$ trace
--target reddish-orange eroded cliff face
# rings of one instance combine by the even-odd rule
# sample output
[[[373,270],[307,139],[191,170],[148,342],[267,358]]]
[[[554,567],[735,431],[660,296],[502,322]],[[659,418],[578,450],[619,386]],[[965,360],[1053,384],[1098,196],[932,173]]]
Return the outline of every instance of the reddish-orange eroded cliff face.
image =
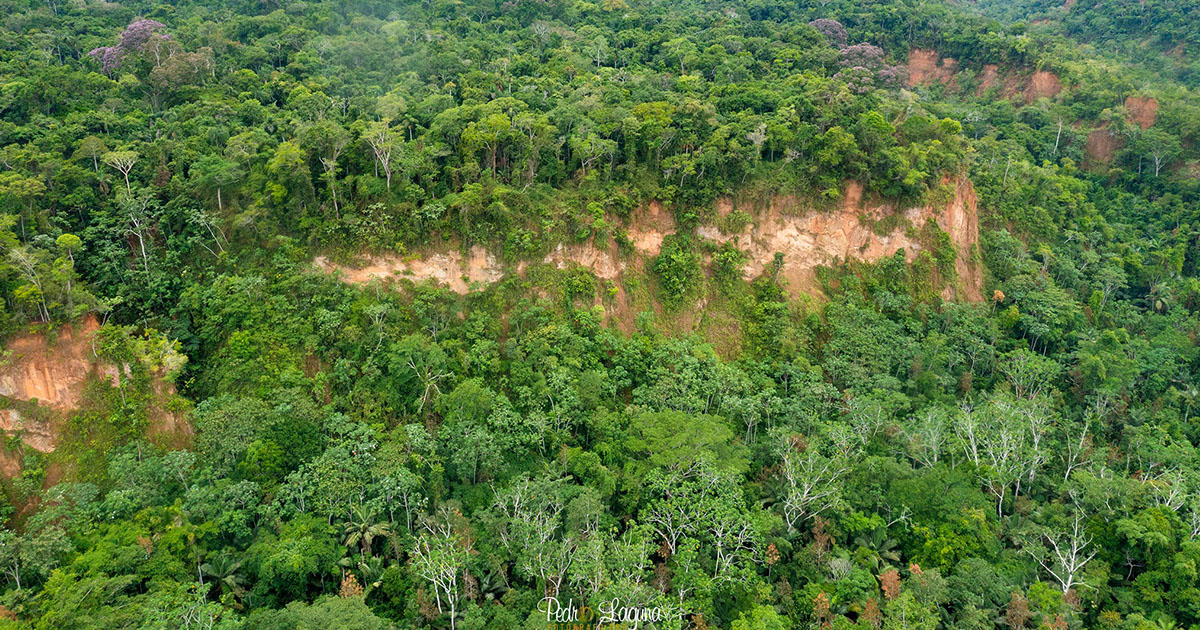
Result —
[[[771,199],[768,207],[754,216],[754,222],[736,234],[726,234],[711,225],[699,228],[700,235],[721,242],[732,242],[748,254],[749,259],[742,271],[746,279],[757,277],[772,264],[777,251],[784,256],[780,274],[792,292],[812,293],[819,290],[816,281],[817,268],[851,260],[873,262],[902,250],[910,263],[922,251],[922,245],[914,233],[930,219],[948,234],[957,251],[956,270],[960,282],[948,287],[945,296],[970,301],[982,300],[982,270],[971,260],[979,239],[977,199],[969,179],[947,181],[953,192],[948,202],[910,208],[901,212],[902,218],[891,230],[881,234],[876,224],[898,211],[889,204],[864,201],[862,186],[855,182],[848,183],[839,206],[833,210],[807,210],[794,198],[781,196]],[[729,214],[733,208],[732,200],[722,200],[718,210],[720,214]]]
[[[5,399],[0,414],[0,432],[19,436],[26,447],[45,453],[53,452],[61,441],[67,418],[83,404],[85,387],[90,379],[98,379],[114,387],[118,382],[119,370],[130,371],[98,359],[92,339],[101,324],[90,314],[76,324],[60,327],[50,333],[26,333],[7,340],[4,348],[8,353],[0,370],[0,395]],[[157,377],[152,382],[154,397],[150,418],[149,437],[177,443],[192,433],[191,426],[183,416],[169,410],[167,403],[176,393],[172,384]],[[16,452],[0,451],[0,473],[9,478],[20,472],[20,457]]]
[[[815,279],[817,267],[853,260],[872,262],[902,250],[911,262],[923,248],[914,234],[930,219],[948,234],[957,251],[957,281],[946,288],[945,297],[973,301],[981,300],[982,282],[981,270],[972,257],[978,243],[979,226],[976,195],[969,179],[946,180],[950,200],[898,211],[890,204],[865,201],[861,184],[848,181],[841,202],[833,209],[810,209],[794,197],[776,195],[751,215],[752,220],[738,233],[726,234],[713,224],[697,227],[698,236],[723,243],[732,242],[749,255],[743,274],[748,280],[758,276],[771,264],[777,251],[783,255],[782,276],[792,294],[819,292]],[[322,257],[314,261],[319,270],[339,273],[343,280],[353,283],[407,279],[415,283],[430,281],[460,293],[486,286],[510,273],[524,274],[529,260],[506,266],[483,246],[475,245],[464,255],[457,249],[407,256],[378,256],[357,267],[336,265]],[[592,242],[557,245],[538,262],[565,269],[574,265],[585,268],[601,279],[618,283],[629,269],[644,270],[646,261],[660,253],[664,239],[677,230],[672,214],[656,201],[636,210],[622,228],[633,250],[623,256],[612,242],[602,245]],[[734,210],[734,201],[728,197],[717,202],[716,214],[722,218]],[[902,217],[889,232],[879,233],[879,223],[899,211]]]
[[[59,413],[77,408],[85,380],[99,369],[90,341],[92,334],[100,327],[95,318],[88,316],[79,325],[60,328],[52,345],[45,334],[37,333],[18,336],[8,342],[5,347],[10,353],[7,364],[0,371],[0,394],[14,401],[35,403],[48,412],[34,417],[13,408],[0,410],[0,429],[8,433],[20,432],[25,443],[36,450],[47,452],[54,450],[56,442],[55,421]]]
[[[1154,125],[1156,121],[1159,104],[1155,98],[1151,97],[1130,96],[1125,99],[1124,104],[1130,122],[1136,124],[1145,130]]]
[[[1064,89],[1058,75],[1046,70],[1033,71],[1014,69],[1002,70],[997,64],[985,64],[979,74],[976,96],[981,96],[994,87],[999,86],[1001,98],[1031,103],[1040,98],[1054,98]],[[914,49],[909,52],[908,65],[908,85],[912,87],[937,83],[946,84],[949,90],[957,89],[958,60],[942,56],[936,50]]]

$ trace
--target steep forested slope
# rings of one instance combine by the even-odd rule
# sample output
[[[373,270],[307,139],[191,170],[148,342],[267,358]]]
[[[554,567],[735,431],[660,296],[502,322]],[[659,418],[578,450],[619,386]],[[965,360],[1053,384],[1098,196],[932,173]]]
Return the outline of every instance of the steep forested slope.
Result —
[[[1035,3],[949,3],[936,0],[493,2],[23,2],[0,1],[0,335],[0,428],[4,428],[0,628],[546,628],[615,607],[657,628],[1164,628],[1200,624],[1200,434],[1193,419],[1200,390],[1200,102],[1189,88],[1193,8],[1168,2],[1075,4],[1058,11]]]
[[[1174,0],[1104,0],[1081,2],[1074,0],[976,0],[972,3],[985,13],[1006,22],[1022,22],[1035,27],[1070,36],[1074,41],[1091,46],[1091,54],[1103,54],[1145,65],[1159,74],[1195,87],[1200,79],[1200,64],[1196,61],[1200,49],[1200,35],[1195,27],[1200,17],[1200,7],[1193,2]]]

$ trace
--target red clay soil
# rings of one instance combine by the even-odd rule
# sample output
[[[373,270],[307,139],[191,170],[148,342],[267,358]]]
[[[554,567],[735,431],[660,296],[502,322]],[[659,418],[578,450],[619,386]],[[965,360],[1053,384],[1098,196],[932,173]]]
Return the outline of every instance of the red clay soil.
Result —
[[[1033,102],[1040,98],[1052,98],[1062,91],[1062,86],[1058,76],[1048,71],[1040,70],[1033,73],[1031,77],[1027,91],[1027,96],[1028,102]]]
[[[1095,130],[1089,133],[1085,153],[1088,162],[1096,164],[1106,164],[1111,163],[1116,153],[1123,145],[1122,140],[1108,129],[1104,128]]]
[[[28,333],[11,338],[6,345],[11,354],[6,365],[0,368],[0,393],[10,401],[10,408],[0,410],[0,430],[7,434],[19,434],[26,447],[45,453],[55,451],[66,418],[80,406],[84,389],[89,379],[101,379],[115,384],[119,367],[98,360],[92,347],[92,337],[101,324],[90,315],[74,326],[63,326],[50,335],[43,333]],[[156,378],[154,382],[154,405],[150,413],[148,435],[157,441],[174,444],[191,436],[192,429],[186,418],[167,409],[167,403],[175,394],[174,385]],[[10,479],[20,472],[20,458],[13,453],[0,454],[0,475]]]
[[[944,83],[951,82],[957,70],[957,61],[952,58],[943,58],[934,50],[915,49],[910,52],[908,64],[909,86],[930,84],[935,82]]]
[[[1140,97],[1130,96],[1125,99],[1124,105],[1130,122],[1140,126],[1143,131],[1154,125],[1159,107],[1157,100],[1152,97]]]

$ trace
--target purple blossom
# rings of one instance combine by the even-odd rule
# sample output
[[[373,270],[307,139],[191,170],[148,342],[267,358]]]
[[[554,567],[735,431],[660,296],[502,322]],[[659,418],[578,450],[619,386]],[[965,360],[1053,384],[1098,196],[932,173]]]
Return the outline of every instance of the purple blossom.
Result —
[[[858,65],[844,69],[836,74],[833,78],[846,82],[848,88],[853,92],[860,94],[866,93],[875,88],[896,88],[903,84],[904,69],[897,66],[881,65],[873,68]]]
[[[152,37],[169,38],[169,35],[156,35],[155,30],[166,28],[164,24],[155,20],[141,18],[129,24],[120,36],[119,48],[126,53],[141,49]]]
[[[134,21],[120,34],[117,46],[98,47],[89,52],[89,56],[99,62],[103,71],[107,74],[120,67],[125,57],[130,54],[141,51],[152,40],[169,40],[171,35],[155,31],[165,28],[164,24],[155,20],[142,18]]]
[[[868,43],[861,43],[841,49],[842,56],[840,62],[843,67],[856,67],[877,68],[883,64],[883,60],[884,54],[882,48]]]
[[[863,94],[868,92],[874,87],[876,82],[875,73],[871,70],[862,66],[855,66],[843,70],[835,75],[834,79],[845,81],[849,90],[857,94]]]
[[[867,43],[862,43],[842,48],[839,63],[844,69],[834,77],[848,82],[851,90],[862,94],[873,88],[894,88],[903,85],[906,73],[904,68],[887,64],[884,59],[884,51],[880,47]]]
[[[898,66],[885,66],[877,72],[877,77],[882,85],[888,87],[898,87],[904,84],[907,74],[906,70],[902,67]]]
[[[87,54],[101,64],[102,70],[106,73],[110,73],[120,66],[123,55],[117,47],[98,47]]]
[[[848,35],[844,26],[836,20],[825,18],[820,18],[810,22],[809,25],[812,26],[826,37],[826,38],[834,47],[841,48],[845,45]]]

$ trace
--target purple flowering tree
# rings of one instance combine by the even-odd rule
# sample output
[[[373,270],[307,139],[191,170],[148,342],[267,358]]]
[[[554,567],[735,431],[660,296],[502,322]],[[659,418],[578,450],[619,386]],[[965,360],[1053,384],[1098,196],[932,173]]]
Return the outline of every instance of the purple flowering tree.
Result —
[[[844,67],[861,67],[872,68],[884,65],[884,53],[881,47],[866,43],[861,43],[841,49],[841,57],[840,64]]]
[[[834,77],[846,81],[853,92],[864,93],[875,88],[896,88],[903,84],[906,70],[899,66],[894,66],[886,63],[883,49],[870,43],[862,43],[842,48],[839,63],[844,69]]]
[[[142,18],[134,21],[121,33],[119,40],[119,47],[126,51],[142,50],[151,39],[156,38],[169,39],[170,35],[163,33],[156,33],[160,29],[165,29],[165,25],[155,20]]]
[[[844,26],[836,20],[824,18],[820,18],[808,23],[825,36],[828,41],[836,48],[843,48],[847,42],[848,34]]]
[[[140,79],[152,106],[157,108],[163,95],[175,87],[195,82],[205,75],[213,73],[212,50],[206,47],[194,52],[185,51],[170,35],[164,32],[165,25],[155,20],[140,18],[129,24],[120,35],[116,45],[96,48],[88,54],[99,63],[103,72],[110,76],[118,69],[125,65],[131,66],[130,71]]]
[[[89,52],[89,56],[96,60],[106,74],[110,74],[119,67],[128,55],[138,53],[147,49],[150,44],[157,44],[170,39],[170,34],[158,32],[166,27],[163,23],[150,19],[140,18],[129,24],[121,34],[117,45],[96,48]]]
[[[896,88],[903,85],[907,73],[903,67],[886,64],[883,48],[864,42],[847,47],[848,33],[845,27],[835,19],[821,18],[808,23],[824,36],[834,48],[839,49],[841,56],[838,62],[842,69],[835,77],[845,82],[851,91],[860,94],[878,88]]]
[[[112,71],[119,67],[123,56],[118,47],[113,46],[109,47],[99,47],[89,52],[89,56],[101,64],[102,71],[106,74],[111,74]]]

